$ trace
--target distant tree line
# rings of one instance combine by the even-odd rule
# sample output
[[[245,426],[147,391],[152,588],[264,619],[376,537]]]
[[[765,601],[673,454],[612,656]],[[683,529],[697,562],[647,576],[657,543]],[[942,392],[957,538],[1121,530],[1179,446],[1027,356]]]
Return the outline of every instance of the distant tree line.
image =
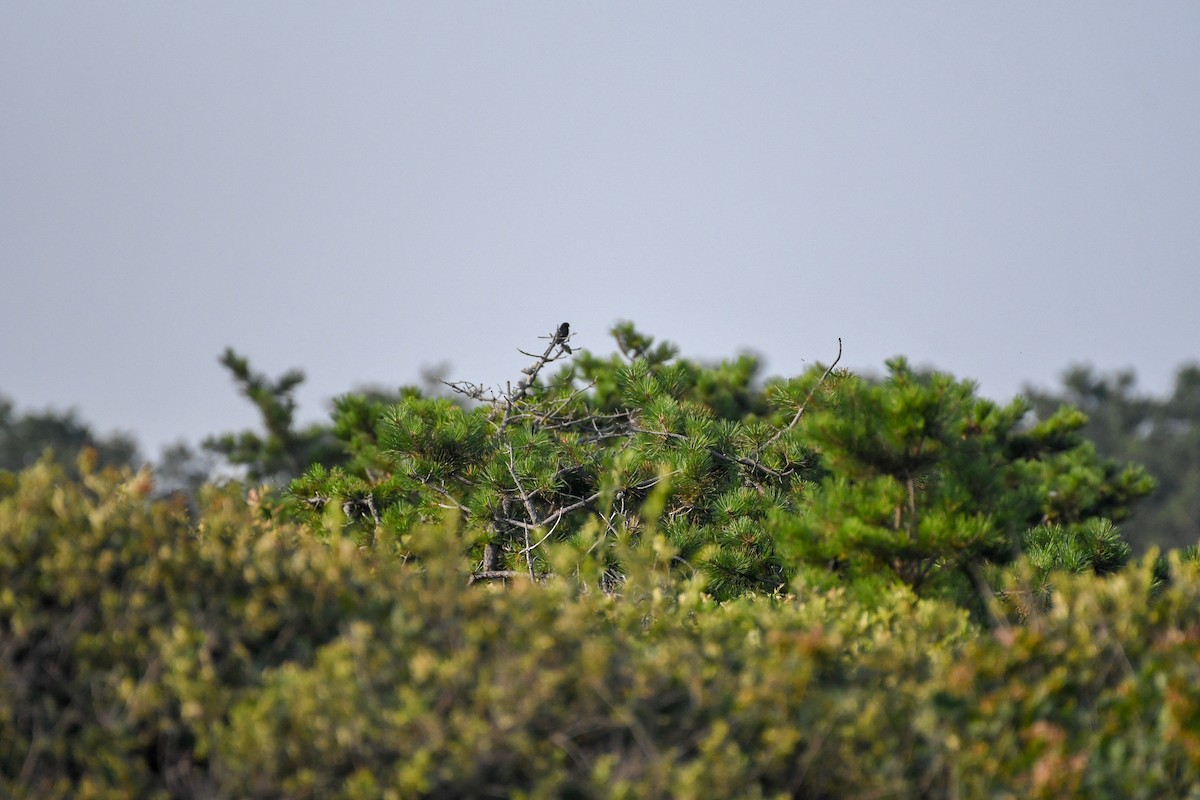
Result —
[[[1200,364],[1188,364],[1178,368],[1171,391],[1163,398],[1138,392],[1133,369],[1100,375],[1090,366],[1077,366],[1065,371],[1060,388],[1048,391],[1027,387],[1025,393],[1039,418],[1047,417],[1065,404],[1082,410],[1089,420],[1080,431],[1103,457],[1140,463],[1157,482],[1153,492],[1134,506],[1131,515],[1122,524],[1122,533],[1138,552],[1152,546],[1164,549],[1195,545],[1200,539]]]
[[[32,466],[48,451],[69,468],[73,468],[79,454],[85,447],[96,451],[99,466],[136,466],[141,459],[136,441],[127,434],[99,435],[82,419],[74,409],[62,412],[51,409],[19,413],[11,399],[0,396],[0,470],[17,472]]]

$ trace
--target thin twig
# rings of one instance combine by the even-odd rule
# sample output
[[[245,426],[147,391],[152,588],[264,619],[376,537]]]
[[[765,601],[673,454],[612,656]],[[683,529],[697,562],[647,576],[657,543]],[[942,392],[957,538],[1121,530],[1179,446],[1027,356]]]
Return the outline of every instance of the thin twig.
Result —
[[[729,463],[736,463],[760,471],[777,479],[785,478],[784,474],[770,468],[760,462],[745,457],[729,455],[714,447],[710,447],[706,450],[710,455]],[[646,429],[631,425],[628,429],[633,432],[654,435],[659,435],[674,439],[685,441],[690,441],[688,436],[670,431],[665,431]]]
[[[470,509],[461,503],[442,486],[432,481],[431,477],[423,477],[418,474],[413,476],[424,485],[441,494],[453,503],[453,507],[456,508],[466,514],[470,515]]]
[[[532,530],[553,522],[564,516],[593,502],[600,497],[600,491],[565,507],[561,508],[542,519],[538,525],[532,525],[526,522],[506,517],[496,517],[497,521],[504,522],[520,528]]]
[[[841,337],[838,337],[838,349],[837,356],[808,394],[797,410],[791,422],[784,428],[779,431],[761,447],[758,450],[757,454],[761,456],[761,452],[773,444],[786,433],[793,429],[798,423],[813,396],[840,362],[843,350]]]
[[[557,408],[542,415],[538,419],[539,423],[543,424],[549,419],[554,418],[574,400],[595,386],[594,381],[586,386],[579,388],[561,402]]]
[[[553,535],[558,526],[558,525],[562,518],[560,517],[542,538],[533,544],[528,546],[521,554],[524,554],[538,547]],[[528,534],[526,540],[528,543]]]
[[[508,467],[516,488],[523,502],[531,523],[538,525],[537,516],[530,498],[523,488],[515,469],[515,457],[511,443],[507,446],[508,454]],[[525,528],[524,532],[525,548],[523,552],[526,557],[529,574],[531,579],[535,579],[532,553],[530,543],[530,528]]]

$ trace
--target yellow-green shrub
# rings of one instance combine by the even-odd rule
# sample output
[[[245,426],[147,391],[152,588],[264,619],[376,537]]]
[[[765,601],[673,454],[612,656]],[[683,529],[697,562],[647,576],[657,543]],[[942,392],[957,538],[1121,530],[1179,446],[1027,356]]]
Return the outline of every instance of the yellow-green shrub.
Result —
[[[340,632],[350,609],[358,616],[387,612],[387,600],[352,547],[329,548],[291,529],[267,523],[235,491],[209,492],[201,528],[193,532],[181,512],[166,504],[148,502],[149,477],[85,471],[82,483],[67,482],[58,468],[44,462],[20,475],[17,486],[0,502],[0,797],[109,797],[186,795],[205,791],[212,734],[238,693],[258,684],[264,667],[306,659]]]
[[[1170,585],[1155,587],[1151,565],[1108,577],[1062,576],[1048,612],[994,632],[977,629],[963,611],[896,586],[864,603],[843,591],[796,587],[794,596],[747,596],[721,604],[667,574],[672,550],[664,541],[623,554],[630,571],[619,596],[606,596],[571,580],[469,586],[460,554],[472,537],[449,528],[410,531],[413,559],[406,563],[277,522],[237,488],[209,491],[196,529],[168,505],[149,502],[146,476],[85,471],[82,483],[68,482],[52,465],[40,464],[6,487],[0,500],[0,796],[19,798],[115,797],[1062,797],[1188,797],[1200,780],[1200,581],[1194,565],[1176,564]],[[574,554],[564,547],[551,554],[564,577]]]
[[[1174,563],[1174,580],[1164,587],[1156,584],[1153,552],[1140,564],[1104,579],[1091,575],[1057,574],[1051,609],[1019,625],[977,637],[942,678],[947,727],[955,733],[953,756],[960,796],[1132,798],[1200,797],[1200,574],[1195,563]]]

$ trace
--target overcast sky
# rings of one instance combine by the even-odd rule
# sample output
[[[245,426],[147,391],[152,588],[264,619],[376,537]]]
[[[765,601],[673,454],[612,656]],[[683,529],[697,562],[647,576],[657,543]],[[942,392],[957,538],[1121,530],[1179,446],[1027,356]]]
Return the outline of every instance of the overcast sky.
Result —
[[[1200,357],[1200,2],[1110,3],[696,3],[633,2],[353,3],[3,3],[0,19],[0,388],[23,409],[76,407],[101,430],[133,431],[152,457],[164,441],[247,427],[256,419],[216,361],[229,344],[270,374],[303,367],[302,418],[322,418],[328,398],[360,385],[414,383],[422,366],[447,360],[451,377],[496,384],[518,376],[527,359],[516,352],[567,319],[583,347],[609,353],[608,329],[621,318],[681,346],[686,355],[715,359],[749,349],[764,355],[769,374],[793,374],[834,356],[840,335],[848,367],[876,371],[895,353],[979,381],[984,394],[1007,400],[1027,382],[1051,387],[1068,364],[1085,361],[1105,370],[1134,366],[1146,390],[1165,391],[1178,364]]]

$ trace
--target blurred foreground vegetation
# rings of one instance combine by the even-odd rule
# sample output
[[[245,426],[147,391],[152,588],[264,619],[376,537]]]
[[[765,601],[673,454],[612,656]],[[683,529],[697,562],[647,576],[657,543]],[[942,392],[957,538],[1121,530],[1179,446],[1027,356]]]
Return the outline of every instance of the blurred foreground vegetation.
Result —
[[[1176,559],[1163,583],[1151,558],[1101,578],[1092,573],[1058,576],[1049,608],[992,627],[971,622],[966,611],[896,584],[868,603],[839,588],[713,601],[698,580],[679,580],[666,569],[670,548],[662,537],[625,553],[626,579],[620,594],[604,594],[571,577],[470,586],[458,555],[467,533],[450,524],[413,531],[412,558],[404,562],[344,539],[326,544],[296,525],[274,521],[264,507],[235,487],[206,491],[198,527],[166,502],[148,503],[149,477],[105,470],[68,482],[60,468],[45,462],[21,474],[0,501],[0,795],[13,798],[148,797],[1090,797],[1193,797],[1200,778],[1200,570]],[[1018,569],[998,589],[1016,594],[1029,590]],[[550,559],[573,563],[574,553],[555,552]]]

